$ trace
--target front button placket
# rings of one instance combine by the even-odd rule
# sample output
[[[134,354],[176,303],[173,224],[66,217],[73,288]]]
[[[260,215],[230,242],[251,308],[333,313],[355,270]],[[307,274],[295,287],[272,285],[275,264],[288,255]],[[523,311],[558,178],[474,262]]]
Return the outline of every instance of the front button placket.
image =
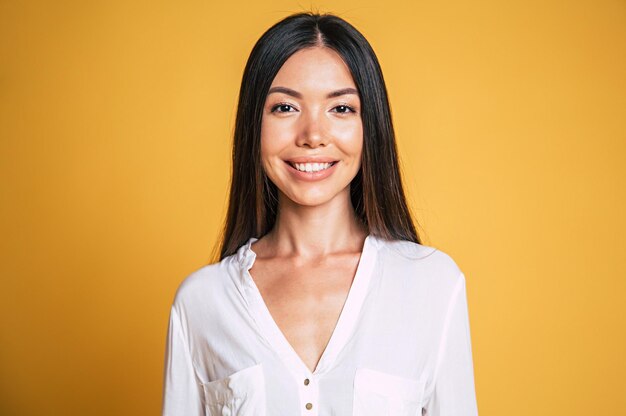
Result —
[[[313,374],[305,374],[302,378],[299,384],[300,402],[300,416],[317,416],[319,411],[318,401],[319,395],[319,386],[317,380],[317,376]]]
[[[369,235],[365,240],[362,253],[353,282],[335,328],[327,345],[320,358],[315,371],[311,372],[289,343],[271,315],[258,288],[254,282],[249,272],[255,262],[256,254],[249,248],[257,239],[251,237],[239,253],[239,263],[242,268],[241,279],[244,295],[250,308],[251,315],[256,322],[262,334],[290,372],[297,383],[300,396],[300,416],[318,416],[319,408],[319,388],[318,381],[335,363],[337,357],[354,330],[369,287],[377,257],[379,244],[375,236]]]

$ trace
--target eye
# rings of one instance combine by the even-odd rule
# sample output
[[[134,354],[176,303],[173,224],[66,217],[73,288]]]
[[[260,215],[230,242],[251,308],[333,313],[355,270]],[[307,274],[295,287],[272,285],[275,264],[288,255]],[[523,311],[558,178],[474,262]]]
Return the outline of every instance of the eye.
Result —
[[[335,109],[339,109],[338,113],[343,114],[350,113],[348,112],[356,113],[355,109],[353,107],[346,105],[340,105],[333,108]]]
[[[291,112],[288,110],[293,108],[290,104],[284,103],[280,103],[273,106],[270,111],[273,113],[275,112],[282,113]],[[277,110],[281,110],[282,111],[277,111]]]

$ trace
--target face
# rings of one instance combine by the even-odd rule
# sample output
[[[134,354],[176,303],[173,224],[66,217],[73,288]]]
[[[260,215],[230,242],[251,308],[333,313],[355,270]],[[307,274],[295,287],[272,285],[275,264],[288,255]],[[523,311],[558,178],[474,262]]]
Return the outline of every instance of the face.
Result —
[[[282,195],[297,204],[311,206],[323,204],[334,198],[349,198],[349,184],[359,171],[363,144],[363,136],[360,101],[351,73],[340,56],[330,48],[317,47],[298,50],[283,65],[272,82],[263,111],[261,135],[261,154],[263,166],[268,177],[277,187]]]

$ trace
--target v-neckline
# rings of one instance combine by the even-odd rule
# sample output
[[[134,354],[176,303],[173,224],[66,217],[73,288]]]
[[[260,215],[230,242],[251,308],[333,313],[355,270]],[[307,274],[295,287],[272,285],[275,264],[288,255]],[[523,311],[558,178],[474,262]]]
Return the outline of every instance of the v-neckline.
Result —
[[[354,331],[364,301],[367,294],[377,256],[377,244],[376,237],[368,233],[365,239],[354,276],[347,296],[329,340],[314,370],[310,369],[289,342],[271,314],[259,290],[250,273],[256,258],[256,253],[251,249],[251,245],[259,239],[253,237],[249,239],[243,248],[240,258],[242,269],[242,282],[245,288],[244,292],[251,310],[251,315],[258,325],[262,335],[281,358],[296,378],[300,379],[303,375],[309,376],[321,374],[330,368]]]

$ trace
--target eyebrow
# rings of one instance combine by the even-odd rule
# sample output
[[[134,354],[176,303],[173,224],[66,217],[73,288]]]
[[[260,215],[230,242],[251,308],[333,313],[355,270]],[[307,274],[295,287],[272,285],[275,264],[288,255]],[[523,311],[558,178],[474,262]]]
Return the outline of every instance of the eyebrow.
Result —
[[[268,95],[274,93],[282,93],[298,98],[302,99],[302,94],[290,88],[279,86],[270,88]],[[344,95],[351,94],[359,95],[357,90],[353,88],[349,87],[330,92],[326,97],[328,98],[332,98]]]

